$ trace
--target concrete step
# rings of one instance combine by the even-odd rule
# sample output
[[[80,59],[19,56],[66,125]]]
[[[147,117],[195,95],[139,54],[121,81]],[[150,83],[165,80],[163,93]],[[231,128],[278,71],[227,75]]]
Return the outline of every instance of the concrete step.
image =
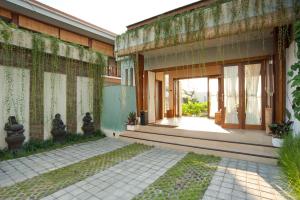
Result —
[[[266,146],[250,144],[240,144],[236,142],[233,143],[225,141],[218,141],[205,139],[180,137],[172,135],[161,135],[149,133],[134,131],[126,131],[119,135],[123,138],[136,142],[151,145],[170,148],[186,151],[190,151],[203,154],[209,154],[219,156],[252,161],[270,164],[277,164],[277,149],[270,146]]]
[[[272,142],[271,137],[260,130],[249,130],[231,129],[227,129],[222,132],[195,131],[182,129],[150,126],[139,126],[138,130],[136,131],[145,132],[163,134],[180,136],[191,137],[214,140],[234,142],[261,145],[268,146],[272,146]]]

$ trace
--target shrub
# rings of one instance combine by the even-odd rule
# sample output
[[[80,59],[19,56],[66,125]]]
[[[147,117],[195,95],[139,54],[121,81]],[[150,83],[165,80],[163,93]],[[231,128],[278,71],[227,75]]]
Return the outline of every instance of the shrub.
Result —
[[[286,136],[284,140],[283,145],[280,149],[279,158],[279,162],[289,182],[289,184],[292,188],[294,192],[296,199],[300,199],[300,136],[294,136],[290,134]]]
[[[208,110],[208,106],[207,102],[201,102],[203,103],[198,102],[194,102],[189,100],[187,103],[183,103],[182,106],[182,114],[186,116],[201,116],[206,115]]]

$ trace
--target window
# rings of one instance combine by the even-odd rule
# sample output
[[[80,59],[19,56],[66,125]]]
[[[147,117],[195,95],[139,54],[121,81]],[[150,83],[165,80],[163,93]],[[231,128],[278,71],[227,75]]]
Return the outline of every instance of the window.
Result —
[[[125,69],[125,83],[123,84],[128,85],[128,69]]]
[[[164,108],[164,112],[167,113],[167,110],[171,109],[169,107],[169,74],[165,74],[164,78],[165,84],[165,101]]]
[[[129,74],[130,82],[130,86],[133,86],[133,68],[130,68],[130,76]]]

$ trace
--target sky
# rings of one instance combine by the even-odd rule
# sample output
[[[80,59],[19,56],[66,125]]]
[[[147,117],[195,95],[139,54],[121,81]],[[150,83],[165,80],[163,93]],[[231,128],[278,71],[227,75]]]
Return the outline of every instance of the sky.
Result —
[[[207,78],[193,78],[191,79],[184,79],[179,81],[181,81],[181,85],[183,90],[199,92],[207,92]]]
[[[37,0],[43,3],[67,13],[77,17],[93,24],[113,32],[117,34],[120,34],[126,31],[126,26],[173,9],[182,6],[198,1],[199,0]]]

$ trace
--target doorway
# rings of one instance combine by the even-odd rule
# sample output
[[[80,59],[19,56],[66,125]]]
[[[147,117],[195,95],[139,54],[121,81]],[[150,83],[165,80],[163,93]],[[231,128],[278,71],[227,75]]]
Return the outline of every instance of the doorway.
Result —
[[[162,81],[160,81],[156,80],[155,85],[155,102],[156,112],[155,110],[156,120],[164,119],[163,118],[163,100],[162,91],[163,93]]]
[[[263,90],[264,84],[263,67],[264,67],[262,62],[255,62],[253,63],[244,63],[233,65],[224,66],[224,80],[223,78],[224,86],[224,94],[223,98],[224,104],[223,108],[224,114],[224,127],[228,128],[253,129],[263,129],[264,114],[263,109],[264,95]]]
[[[214,118],[216,113],[219,109],[219,81],[218,77],[202,77],[200,78],[179,79],[174,81],[174,99],[175,105],[174,109],[176,118],[177,117],[185,116],[190,117],[197,117]]]

